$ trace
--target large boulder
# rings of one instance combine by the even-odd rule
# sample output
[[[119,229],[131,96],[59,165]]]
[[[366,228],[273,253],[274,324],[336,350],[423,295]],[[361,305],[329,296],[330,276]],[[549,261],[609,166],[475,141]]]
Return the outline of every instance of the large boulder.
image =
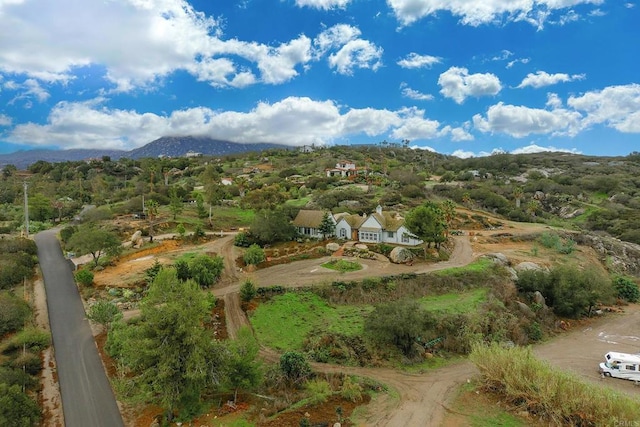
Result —
[[[514,267],[517,272],[528,271],[540,271],[544,270],[544,268],[538,264],[537,264],[533,262],[526,261],[518,264]]]
[[[535,313],[533,311],[529,306],[522,302],[518,301],[516,301],[516,305],[522,314],[529,318],[533,318],[535,317]]]
[[[533,296],[533,298],[534,302],[544,308],[546,308],[546,301],[543,295],[538,291],[536,291]]]
[[[488,253],[482,256],[490,259],[495,263],[500,265],[506,267],[510,265],[510,261],[509,260],[504,254],[500,253]]]
[[[334,242],[331,242],[326,245],[326,250],[330,252],[334,252],[340,249],[340,245],[339,244]]]
[[[360,243],[353,246],[357,249],[363,251],[368,251],[368,246],[366,244],[362,244]]]
[[[132,244],[133,243],[134,244],[139,241],[142,237],[142,231],[138,230],[132,235],[132,236],[130,240]]]
[[[403,247],[396,247],[389,253],[389,258],[391,262],[400,264],[401,263],[405,263],[409,261],[413,260],[414,256],[411,251]]]

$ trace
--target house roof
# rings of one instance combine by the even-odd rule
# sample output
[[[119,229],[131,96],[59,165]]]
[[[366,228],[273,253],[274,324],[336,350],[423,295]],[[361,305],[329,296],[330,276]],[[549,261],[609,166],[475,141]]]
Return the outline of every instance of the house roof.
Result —
[[[337,222],[344,219],[347,224],[353,229],[358,229],[361,225],[366,219],[368,217],[363,217],[359,215],[354,214],[340,213],[335,216]]]
[[[297,227],[305,227],[318,228],[320,225],[324,216],[327,211],[313,210],[300,210],[296,217],[293,221],[293,225]]]
[[[377,212],[372,214],[378,221],[382,226],[383,229],[387,231],[397,231],[404,223],[404,218],[395,212],[387,212],[377,213]]]

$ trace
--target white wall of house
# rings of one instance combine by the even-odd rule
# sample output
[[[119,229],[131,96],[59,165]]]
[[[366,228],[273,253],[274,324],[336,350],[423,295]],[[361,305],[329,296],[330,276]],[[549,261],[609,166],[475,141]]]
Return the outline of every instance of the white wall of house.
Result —
[[[306,237],[313,238],[322,238],[322,235],[317,228],[309,227],[297,227],[298,233]]]
[[[422,240],[417,238],[411,237],[412,235],[408,229],[403,225],[397,230],[396,234],[397,244],[409,246],[416,246],[424,243]]]
[[[351,238],[352,229],[351,227],[346,220],[342,219],[337,223],[335,231],[335,236],[340,239],[350,240]]]

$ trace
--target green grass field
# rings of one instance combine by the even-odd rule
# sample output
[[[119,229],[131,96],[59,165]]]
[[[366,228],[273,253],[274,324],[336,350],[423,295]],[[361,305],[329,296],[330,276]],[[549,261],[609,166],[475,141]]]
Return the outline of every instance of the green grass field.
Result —
[[[481,304],[487,300],[487,289],[479,288],[461,293],[453,293],[435,296],[429,296],[418,299],[424,308],[429,311],[446,313],[450,314],[465,313],[475,311]]]
[[[375,309],[372,305],[352,306],[331,306],[325,301],[311,292],[295,293],[291,292],[275,297],[268,302],[260,305],[250,318],[253,328],[260,343],[281,351],[296,350],[301,350],[305,339],[310,333],[329,332],[355,336],[363,333],[365,317]],[[486,300],[487,290],[481,288],[464,292],[424,297],[419,300],[425,309],[444,313],[461,313],[475,311],[480,304]]]
[[[489,269],[494,265],[493,261],[487,258],[479,258],[473,262],[463,267],[457,267],[445,269],[434,272],[434,274],[442,276],[456,276],[463,275],[469,273],[476,273],[485,271]]]

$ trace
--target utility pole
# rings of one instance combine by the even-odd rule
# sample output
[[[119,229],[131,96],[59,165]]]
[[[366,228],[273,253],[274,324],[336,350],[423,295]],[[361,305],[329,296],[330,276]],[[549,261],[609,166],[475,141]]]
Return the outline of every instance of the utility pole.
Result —
[[[29,235],[29,222],[28,201],[28,185],[26,179],[24,182],[23,180],[24,198],[24,205],[25,227],[25,234],[28,239]]]

